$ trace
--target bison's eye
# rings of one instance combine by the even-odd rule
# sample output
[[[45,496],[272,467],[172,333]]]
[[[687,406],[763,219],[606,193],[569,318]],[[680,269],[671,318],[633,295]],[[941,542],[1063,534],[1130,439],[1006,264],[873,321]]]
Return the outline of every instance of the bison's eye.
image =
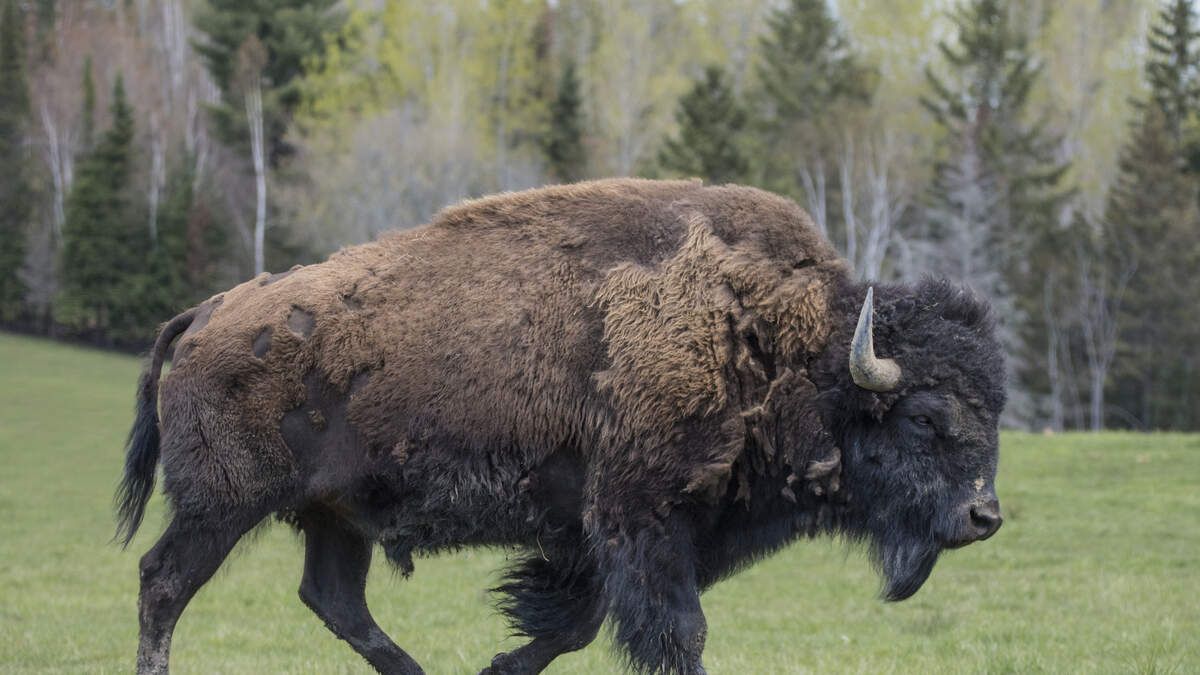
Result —
[[[913,423],[921,427],[933,427],[933,420],[927,415],[912,415],[910,418]]]

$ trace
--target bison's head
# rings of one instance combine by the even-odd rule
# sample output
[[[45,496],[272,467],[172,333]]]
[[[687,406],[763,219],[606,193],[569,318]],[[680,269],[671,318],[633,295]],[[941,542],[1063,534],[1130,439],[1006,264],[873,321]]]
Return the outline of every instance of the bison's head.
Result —
[[[913,595],[927,578],[940,552],[990,537],[1002,523],[994,486],[997,463],[997,425],[1004,402],[1004,362],[987,305],[968,292],[941,281],[926,281],[917,286],[881,286],[879,300],[873,304],[871,289],[855,289],[841,301],[840,339],[821,362],[822,415],[843,451],[842,478],[849,502],[845,525],[851,535],[866,539],[885,578],[885,597],[895,601]]]

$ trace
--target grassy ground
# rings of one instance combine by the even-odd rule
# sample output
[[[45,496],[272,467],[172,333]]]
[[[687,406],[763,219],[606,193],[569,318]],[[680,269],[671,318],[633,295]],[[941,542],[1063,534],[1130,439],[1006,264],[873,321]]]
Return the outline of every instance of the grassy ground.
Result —
[[[711,630],[705,659],[711,673],[1057,673],[1081,672],[1200,673],[1200,436],[1119,434],[1042,436],[1004,435],[998,488],[1007,523],[993,540],[946,555],[914,599],[890,606],[877,600],[878,581],[861,554],[828,541],[801,543],[718,586],[703,598]],[[113,528],[109,502],[122,462],[122,441],[132,417],[136,359],[0,334],[0,672],[129,672],[136,645],[136,563],[162,528],[162,503],[156,496],[145,526],[127,553],[108,543]],[[274,526],[245,542],[191,604],[176,633],[172,663],[177,673],[368,672],[362,661],[302,606],[295,594],[303,562],[299,542],[284,526]],[[415,576],[405,581],[380,564],[373,573],[368,592],[377,620],[432,673],[476,673],[498,649],[514,647],[484,593],[506,556],[500,551],[473,550],[418,562]],[[604,639],[588,649],[559,659],[549,673],[607,673],[619,670]]]

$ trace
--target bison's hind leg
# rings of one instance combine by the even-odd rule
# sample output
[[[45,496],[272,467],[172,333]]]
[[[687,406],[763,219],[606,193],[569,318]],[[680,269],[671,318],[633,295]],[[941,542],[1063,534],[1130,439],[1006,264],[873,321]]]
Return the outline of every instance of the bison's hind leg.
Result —
[[[540,673],[556,656],[583,648],[594,640],[604,619],[606,607],[601,593],[596,568],[592,561],[581,553],[583,547],[578,541],[571,546],[542,549],[517,563],[506,573],[503,584],[493,590],[505,596],[498,603],[499,609],[507,615],[514,632],[533,638],[529,643],[511,652],[497,655],[481,674]]]
[[[168,672],[169,650],[174,627],[189,601],[203,584],[210,579],[239,539],[266,515],[266,511],[216,520],[199,515],[177,511],[167,529],[153,547],[140,559],[139,625],[140,629],[137,665],[138,674]]]
[[[424,673],[416,662],[390,639],[376,623],[368,609],[365,598],[365,586],[374,543],[336,515],[321,506],[313,506],[297,513],[296,520],[305,537],[305,567],[299,594],[304,603],[317,614],[334,634],[347,642],[379,672],[391,674],[417,674]]]

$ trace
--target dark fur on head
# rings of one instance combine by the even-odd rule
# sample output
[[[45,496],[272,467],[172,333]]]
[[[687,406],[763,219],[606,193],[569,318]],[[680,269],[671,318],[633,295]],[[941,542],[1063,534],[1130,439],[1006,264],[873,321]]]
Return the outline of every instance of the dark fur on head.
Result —
[[[846,364],[855,323],[867,287],[849,284],[831,306],[840,320],[827,349],[811,371],[820,394],[822,417],[843,453],[842,480],[851,492],[850,503],[842,522],[846,535],[867,541],[886,582],[884,594],[890,601],[910,597],[928,577],[941,550],[954,542],[959,526],[955,519],[975,480],[982,478],[989,487],[995,473],[996,422],[1005,402],[1003,351],[994,336],[994,323],[988,306],[967,289],[930,277],[914,285],[901,284],[877,286],[875,297],[875,344],[878,357],[895,359],[902,368],[902,379],[895,392],[875,393],[855,385],[848,376]],[[936,422],[934,434],[910,422],[916,416],[929,416]],[[955,452],[938,452],[953,442]]]

